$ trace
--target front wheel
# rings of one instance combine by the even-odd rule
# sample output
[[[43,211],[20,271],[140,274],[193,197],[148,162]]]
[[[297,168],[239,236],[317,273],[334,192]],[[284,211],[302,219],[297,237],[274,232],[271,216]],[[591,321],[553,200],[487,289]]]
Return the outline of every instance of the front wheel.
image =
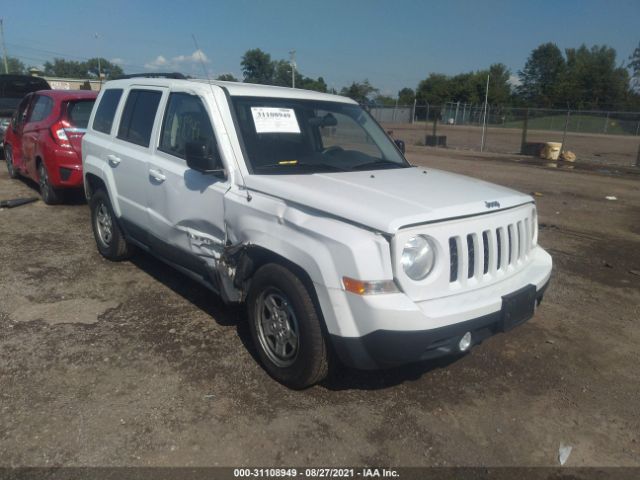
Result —
[[[292,271],[278,264],[267,264],[259,269],[252,280],[247,302],[251,334],[262,364],[270,375],[283,384],[291,388],[300,389],[308,387],[322,380],[327,376],[329,368],[329,351],[321,325],[321,320],[308,289]]]
[[[126,240],[118,224],[111,205],[110,200],[107,194],[104,190],[98,190],[91,196],[90,205],[92,224],[94,236],[99,252],[106,258],[110,260],[117,261],[123,260],[131,256],[133,252],[133,247]]]

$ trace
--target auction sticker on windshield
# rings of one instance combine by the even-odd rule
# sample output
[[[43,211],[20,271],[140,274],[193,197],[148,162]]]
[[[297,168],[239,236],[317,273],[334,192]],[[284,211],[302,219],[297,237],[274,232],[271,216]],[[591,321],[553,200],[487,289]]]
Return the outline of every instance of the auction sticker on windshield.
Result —
[[[287,108],[261,107],[251,107],[254,122],[257,133],[301,133],[294,110]]]

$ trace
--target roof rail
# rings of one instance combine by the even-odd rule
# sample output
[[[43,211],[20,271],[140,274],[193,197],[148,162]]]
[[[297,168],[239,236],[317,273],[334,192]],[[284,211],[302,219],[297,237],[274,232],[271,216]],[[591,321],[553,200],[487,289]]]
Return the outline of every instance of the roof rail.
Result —
[[[114,79],[123,79],[140,78],[138,77],[147,78],[158,78],[181,79],[187,79],[187,77],[181,73],[177,72],[173,72],[169,73],[140,73],[121,75]]]

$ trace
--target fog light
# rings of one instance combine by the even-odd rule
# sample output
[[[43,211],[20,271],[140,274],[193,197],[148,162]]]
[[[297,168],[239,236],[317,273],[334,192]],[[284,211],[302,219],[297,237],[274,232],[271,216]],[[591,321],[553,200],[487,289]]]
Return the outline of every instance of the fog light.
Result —
[[[470,347],[471,343],[472,335],[471,337],[471,332],[466,332],[462,337],[459,342],[458,346],[460,351],[465,351]]]

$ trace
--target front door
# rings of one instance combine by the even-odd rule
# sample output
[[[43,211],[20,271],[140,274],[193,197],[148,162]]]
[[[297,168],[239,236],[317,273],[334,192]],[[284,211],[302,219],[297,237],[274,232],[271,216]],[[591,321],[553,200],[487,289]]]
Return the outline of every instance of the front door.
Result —
[[[22,134],[29,112],[29,108],[35,95],[29,94],[21,101],[11,121],[10,127],[12,131],[11,140],[11,145],[12,162],[15,169],[24,172],[22,149]]]
[[[221,254],[225,240],[224,215],[224,195],[229,189],[229,181],[222,176],[201,173],[187,167],[185,157],[186,145],[190,142],[204,142],[211,152],[217,151],[217,144],[209,113],[201,98],[195,94],[183,92],[171,92],[167,100],[161,127],[158,147],[151,157],[148,165],[147,196],[152,247],[165,258],[192,271],[206,276],[205,263],[211,264]]]

